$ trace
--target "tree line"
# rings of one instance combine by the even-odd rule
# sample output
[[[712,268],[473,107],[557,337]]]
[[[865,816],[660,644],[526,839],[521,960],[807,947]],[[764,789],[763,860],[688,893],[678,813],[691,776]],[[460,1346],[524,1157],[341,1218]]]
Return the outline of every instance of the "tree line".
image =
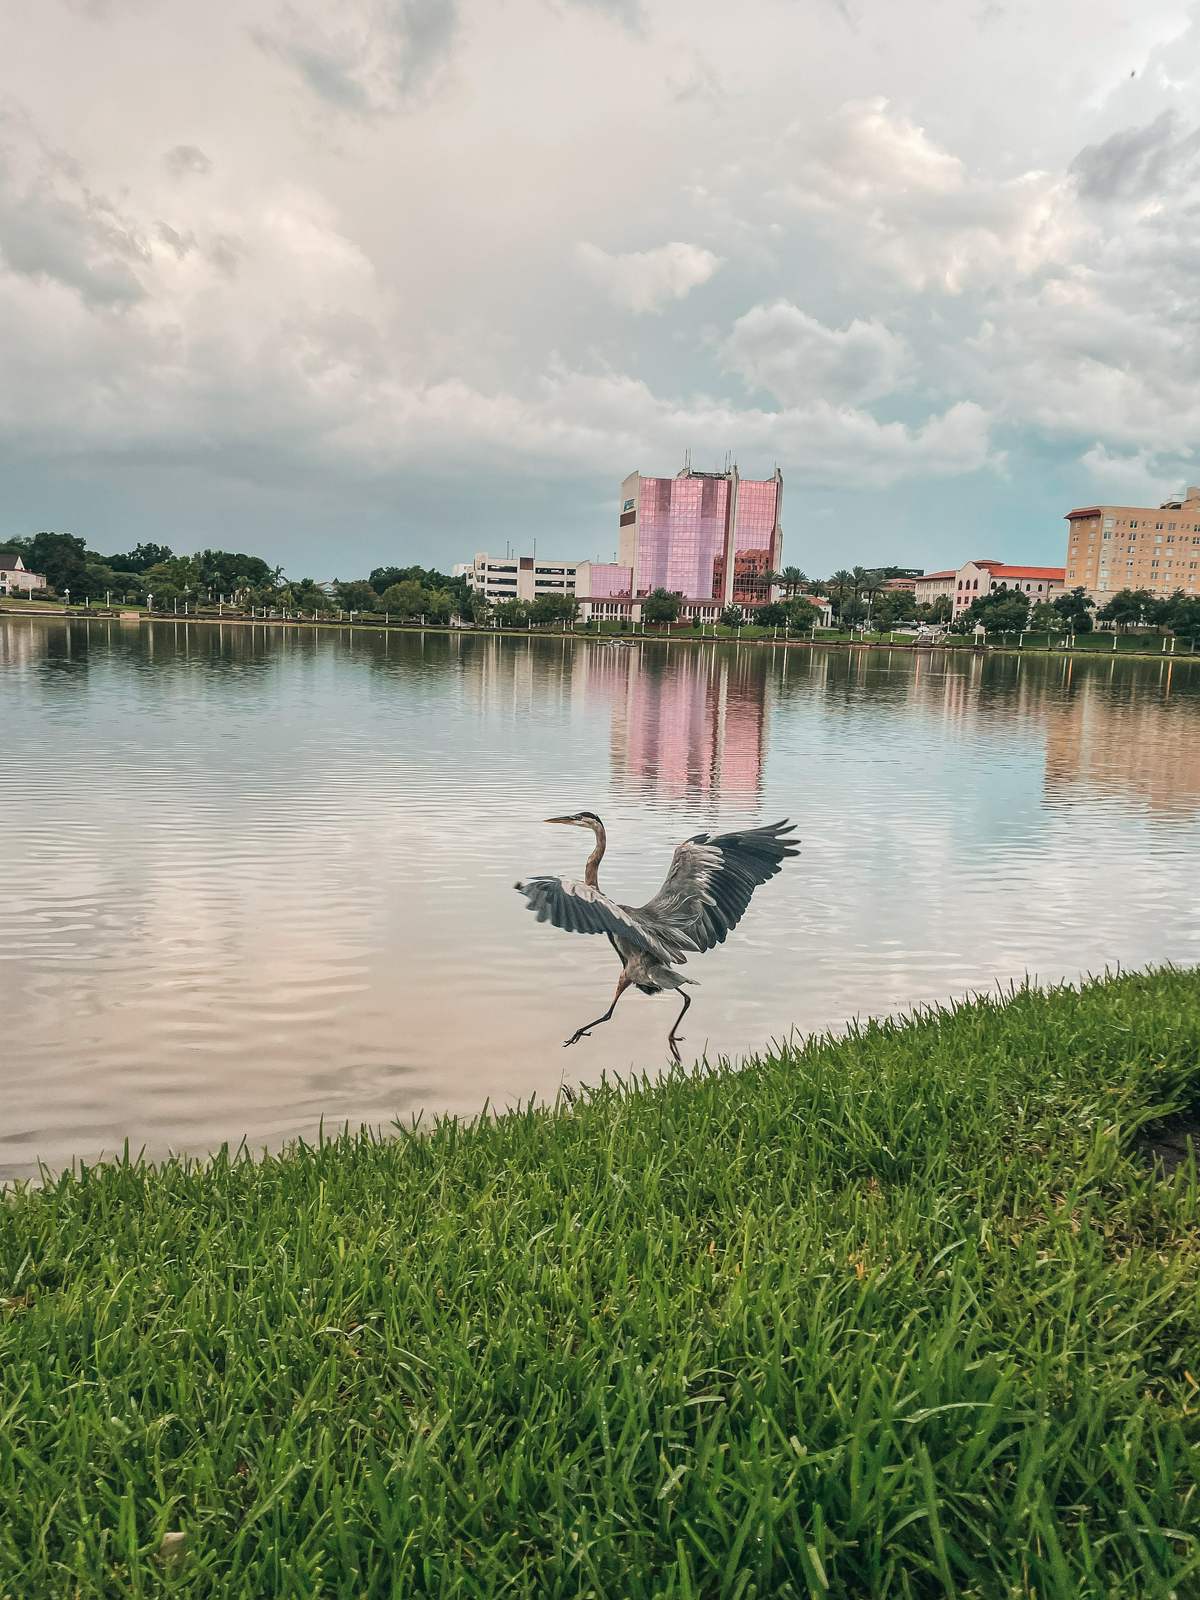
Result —
[[[1097,620],[1123,633],[1136,628],[1167,630],[1195,646],[1200,640],[1200,598],[1179,590],[1163,598],[1144,590],[1120,590],[1098,610],[1082,585],[1055,596],[1053,600],[1034,602],[1023,591],[998,589],[976,597],[953,626],[957,631],[966,632],[981,624],[988,632],[1007,633],[1063,631],[1077,634],[1091,632]]]
[[[43,574],[51,591],[73,602],[146,604],[152,599],[155,610],[184,606],[193,608],[224,603],[241,608],[327,615],[340,611],[387,612],[401,618],[424,616],[430,620],[448,620],[452,614],[471,615],[475,599],[465,579],[417,565],[377,567],[363,580],[334,581],[328,588],[311,577],[288,578],[281,568],[251,554],[208,548],[190,555],[177,554],[167,545],[142,542],[128,551],[105,555],[92,550],[76,535],[41,531],[29,538],[8,540],[5,546],[18,552],[29,570]]]
[[[530,603],[514,598],[491,602],[462,578],[419,565],[375,567],[366,578],[320,583],[311,577],[291,578],[259,556],[211,548],[185,556],[160,543],[139,543],[126,552],[100,555],[74,534],[43,532],[5,542],[20,554],[29,570],[44,574],[51,591],[74,602],[153,603],[156,610],[226,603],[240,608],[317,615],[352,613],[445,623],[455,616],[476,623],[517,627],[574,623],[579,606],[573,595],[542,595]],[[759,574],[758,583],[779,589],[779,599],[751,608],[725,606],[720,622],[733,628],[748,622],[800,632],[810,630],[819,619],[814,600],[828,599],[839,628],[867,625],[880,633],[911,622],[944,623],[966,633],[980,623],[991,633],[1090,631],[1098,620],[1122,633],[1139,627],[1165,629],[1193,643],[1200,641],[1200,598],[1179,592],[1160,598],[1144,590],[1120,590],[1097,611],[1082,587],[1036,602],[1023,591],[999,589],[978,596],[952,625],[950,597],[919,606],[912,591],[887,587],[897,568],[841,568],[826,579],[811,579],[796,565],[781,570]],[[658,588],[642,601],[642,616],[651,624],[670,625],[678,620],[685,597]]]

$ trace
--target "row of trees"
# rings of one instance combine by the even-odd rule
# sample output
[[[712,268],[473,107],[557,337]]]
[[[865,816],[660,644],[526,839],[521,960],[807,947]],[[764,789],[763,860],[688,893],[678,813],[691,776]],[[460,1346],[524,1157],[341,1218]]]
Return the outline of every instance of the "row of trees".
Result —
[[[41,532],[29,538],[10,541],[30,570],[44,574],[52,591],[74,601],[144,603],[152,598],[156,609],[226,602],[247,608],[271,609],[322,615],[338,611],[445,622],[455,615],[481,624],[494,618],[505,627],[574,623],[579,608],[573,596],[544,595],[529,603],[513,598],[491,604],[462,578],[418,565],[376,567],[363,579],[336,580],[326,587],[310,577],[293,579],[258,556],[212,548],[182,556],[164,544],[140,543],[129,550],[106,555],[90,549],[81,537],[55,532]],[[782,586],[787,599],[754,610],[754,620],[769,626],[809,629],[817,614],[800,592],[809,582],[801,569],[790,567],[765,579]],[[678,620],[683,597],[659,589],[645,600],[643,614],[650,623],[668,624]],[[729,606],[722,613],[722,622],[737,627],[748,619],[741,607]]]
[[[1115,594],[1097,613],[1099,619],[1108,623],[1121,633],[1138,627],[1165,628],[1194,644],[1200,639],[1200,597],[1186,595],[1178,589],[1169,597],[1156,597],[1148,591],[1123,589]]]
[[[841,627],[849,629],[868,622],[880,631],[886,631],[900,624],[913,622],[948,623],[953,608],[947,596],[929,604],[918,604],[912,590],[887,588],[889,580],[899,574],[896,568],[867,569],[861,566],[837,570],[826,579],[811,579],[798,567],[790,566],[771,576],[783,589],[786,597],[798,596],[806,589],[826,595],[830,603],[835,621]]]
[[[329,590],[312,578],[290,579],[262,558],[247,553],[205,549],[191,555],[178,555],[165,545],[143,542],[129,551],[105,555],[92,550],[76,535],[42,531],[31,537],[7,542],[20,553],[28,569],[45,575],[50,589],[75,601],[144,603],[152,596],[156,608],[227,601],[240,606],[322,614],[341,610],[390,612],[400,618],[423,615],[432,620],[448,620],[453,613],[471,616],[476,600],[465,580],[419,566],[375,568],[366,580],[336,581]]]
[[[1093,630],[1092,606],[1083,587],[1060,594],[1053,599],[1032,603],[1029,595],[1019,590],[998,589],[977,596],[953,624],[954,631],[966,633],[981,625],[990,633],[1018,633],[1023,631],[1084,633]]]
[[[44,574],[51,589],[76,601],[99,601],[109,596],[119,601],[140,602],[151,592],[165,603],[184,597],[198,598],[207,593],[232,594],[253,589],[275,590],[283,583],[282,572],[257,556],[207,549],[191,556],[176,555],[168,546],[151,543],[138,544],[130,551],[104,555],[89,549],[81,537],[56,532],[40,532],[30,538],[5,541],[19,552],[28,570]]]
[[[311,578],[291,579],[259,556],[213,549],[180,556],[164,544],[142,543],[125,552],[103,555],[88,548],[81,537],[44,531],[29,538],[10,541],[31,571],[44,573],[52,590],[73,600],[143,602],[152,595],[157,608],[227,601],[241,606],[322,614],[341,611],[444,622],[456,615],[481,624],[494,618],[505,627],[574,623],[578,603],[570,596],[542,596],[530,604],[512,598],[492,605],[463,579],[421,565],[376,567],[365,579],[337,580],[327,588]],[[1178,592],[1165,598],[1126,589],[1114,594],[1097,613],[1082,587],[1033,604],[1022,591],[999,589],[977,597],[953,626],[967,632],[980,623],[990,632],[1091,631],[1095,618],[1123,632],[1140,627],[1164,628],[1189,641],[1200,639],[1200,598]],[[949,598],[919,607],[911,591],[886,587],[894,569],[841,568],[825,580],[812,580],[797,566],[789,566],[762,578],[782,590],[783,598],[746,612],[736,605],[724,608],[720,621],[733,628],[749,621],[799,632],[811,629],[818,616],[804,590],[827,594],[840,627],[869,623],[881,632],[909,621],[950,622]],[[679,619],[683,597],[658,588],[643,601],[643,617],[652,624],[670,625]]]
[[[1167,630],[1194,645],[1200,638],[1200,598],[1177,591],[1168,597],[1156,597],[1148,591],[1120,590],[1096,612],[1084,588],[1077,587],[1050,600],[1034,603],[1021,591],[1000,589],[977,597],[953,626],[964,633],[979,625],[994,633],[1055,632],[1085,633],[1092,631],[1095,619],[1123,632],[1139,627]]]

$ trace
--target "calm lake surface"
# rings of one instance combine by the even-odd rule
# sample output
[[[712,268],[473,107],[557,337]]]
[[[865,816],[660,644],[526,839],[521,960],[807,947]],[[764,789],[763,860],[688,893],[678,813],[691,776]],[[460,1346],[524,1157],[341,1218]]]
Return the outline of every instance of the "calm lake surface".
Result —
[[[688,964],[698,980],[683,1053],[743,1054],[779,1037],[1035,974],[1044,978],[1200,955],[1200,665],[833,652],[649,642],[623,651],[584,641],[90,623],[13,617],[0,622],[0,1176],[14,1177],[121,1149],[205,1151],[226,1141],[269,1147],[327,1126],[508,1105],[608,1069],[659,1068],[675,999],[628,995],[612,1023],[567,1052],[561,1040],[608,1004],[617,967],[608,944],[537,925],[512,884],[539,871],[580,875],[590,838],[541,819],[586,807],[609,828],[604,888],[635,904],[658,888],[676,842],[694,831],[795,818],[804,854],[759,893],[729,944]]]

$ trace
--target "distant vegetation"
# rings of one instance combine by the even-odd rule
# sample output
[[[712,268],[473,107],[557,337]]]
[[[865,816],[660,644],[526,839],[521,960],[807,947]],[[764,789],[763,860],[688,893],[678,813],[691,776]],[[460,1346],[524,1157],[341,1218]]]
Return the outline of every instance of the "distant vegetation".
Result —
[[[476,601],[465,580],[419,566],[376,568],[365,580],[335,581],[326,588],[310,577],[292,579],[260,557],[208,548],[191,555],[178,555],[165,545],[141,544],[128,552],[105,556],[88,549],[81,537],[44,531],[28,539],[8,540],[5,547],[19,550],[29,570],[44,573],[51,588],[59,595],[70,594],[71,602],[103,603],[108,595],[114,602],[145,603],[152,595],[155,609],[225,603],[246,607],[331,615],[340,610],[389,612],[400,619],[423,616],[432,621],[448,621],[452,614],[471,615]]]
[[[319,583],[311,577],[291,578],[259,556],[208,549],[180,556],[164,545],[145,543],[107,557],[89,549],[79,536],[44,531],[27,539],[6,540],[5,547],[20,551],[29,570],[45,574],[52,591],[77,603],[146,603],[152,595],[155,609],[190,609],[223,603],[260,610],[320,616],[349,613],[446,624],[452,617],[513,628],[574,624],[579,604],[572,596],[543,596],[530,604],[514,598],[491,604],[462,578],[418,565],[377,567],[365,578]],[[746,624],[805,633],[819,620],[810,596],[829,599],[837,628],[885,634],[903,623],[938,623],[968,633],[981,623],[989,634],[1090,633],[1097,619],[1123,633],[1142,628],[1170,632],[1195,646],[1200,640],[1200,598],[1179,591],[1163,599],[1144,591],[1120,590],[1098,612],[1081,586],[1040,603],[1018,590],[999,589],[977,597],[953,624],[949,597],[918,606],[912,591],[887,587],[889,569],[841,568],[825,580],[810,579],[799,567],[791,566],[767,576],[782,594],[779,600],[752,608],[725,606],[720,624],[733,630]],[[642,617],[654,627],[677,625],[682,597],[659,587],[643,600]]]
[[[1200,1107],[1200,976],[1163,970],[1046,993],[1030,990],[801,1043],[729,1071],[586,1091],[576,1104],[443,1123],[387,1141],[352,1134],[272,1159],[118,1164],[61,1176],[0,1204],[0,1368],[6,1405],[0,1444],[0,1595],[175,1596],[245,1600],[280,1594],[383,1600],[386,1596],[835,1597],[1079,1600],[1198,1593],[1200,1439],[1200,1186],[1193,1157],[1171,1178],[1152,1164],[1146,1136]]]
[[[1200,639],[1200,598],[1178,591],[1167,597],[1155,597],[1147,591],[1121,590],[1097,611],[1082,586],[1057,595],[1054,600],[1031,603],[1030,598],[1020,591],[1000,589],[977,597],[953,625],[956,632],[968,632],[981,624],[989,634],[1017,634],[1027,631],[1036,633],[1085,634],[1092,632],[1095,619],[1122,633],[1141,628],[1168,632],[1194,646]]]

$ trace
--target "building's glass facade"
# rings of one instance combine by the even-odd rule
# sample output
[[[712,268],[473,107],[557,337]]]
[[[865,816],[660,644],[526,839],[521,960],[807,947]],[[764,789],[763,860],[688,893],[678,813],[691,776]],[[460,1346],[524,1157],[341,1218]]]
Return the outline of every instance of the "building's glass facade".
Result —
[[[640,478],[636,522],[637,533],[635,584],[638,596],[661,587],[692,600],[722,601],[725,597],[726,542],[732,475],[686,472],[674,478]],[[760,604],[770,597],[766,575],[781,557],[775,541],[780,479],[738,480],[735,521],[731,539],[734,568],[731,599],[738,604]]]
[[[723,552],[729,489],[728,478],[693,475],[670,478],[641,478],[638,512],[637,592],[643,595],[659,587],[692,598],[715,598],[715,567]]]
[[[612,563],[592,563],[590,569],[590,593],[592,597],[607,598],[618,596],[627,596],[631,593],[632,571],[630,567]]]
[[[734,534],[734,574],[732,599],[735,604],[761,604],[769,598],[769,588],[764,575],[772,570],[773,538],[777,517],[778,484],[774,479],[763,481],[745,480],[739,483]]]

